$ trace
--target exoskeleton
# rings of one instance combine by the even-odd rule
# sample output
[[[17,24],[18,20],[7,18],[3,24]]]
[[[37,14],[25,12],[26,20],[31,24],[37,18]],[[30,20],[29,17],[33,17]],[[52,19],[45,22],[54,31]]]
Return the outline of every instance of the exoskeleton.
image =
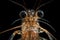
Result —
[[[1,34],[5,32],[19,28],[21,28],[21,30],[17,30],[13,32],[13,33],[9,39],[9,40],[13,40],[15,35],[17,34],[21,35],[21,38],[19,39],[16,40],[49,40],[45,38],[40,36],[39,34],[44,32],[48,35],[49,39],[50,40],[57,40],[50,32],[42,27],[39,23],[40,22],[44,23],[50,27],[52,28],[52,26],[46,22],[43,22],[48,20],[42,19],[43,15],[44,17],[44,12],[42,10],[38,10],[38,9],[46,4],[50,3],[50,1],[37,7],[36,10],[32,9],[30,10],[25,7],[22,5],[16,2],[9,0],[12,2],[18,5],[23,7],[25,10],[26,11],[21,11],[19,14],[21,18],[22,16],[20,15],[24,13],[25,15],[25,17],[24,18],[15,20],[12,24],[13,24],[18,21],[21,20],[22,20],[22,24],[13,28],[6,30],[0,33]],[[41,14],[39,18],[38,13],[40,13]],[[40,19],[41,19],[45,21],[37,20]],[[53,30],[54,30],[54,29],[53,28]]]

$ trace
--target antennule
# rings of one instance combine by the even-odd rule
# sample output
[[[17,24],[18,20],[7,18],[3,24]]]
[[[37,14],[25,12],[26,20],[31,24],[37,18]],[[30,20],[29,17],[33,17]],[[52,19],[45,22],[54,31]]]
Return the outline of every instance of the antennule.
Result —
[[[18,5],[22,7],[26,10],[27,10],[27,8],[23,6],[23,5],[11,0],[8,1],[12,1],[11,2]]]
[[[42,4],[35,9],[37,10],[43,6],[45,6],[45,5],[50,3],[54,1],[52,0],[51,0],[47,2]]]

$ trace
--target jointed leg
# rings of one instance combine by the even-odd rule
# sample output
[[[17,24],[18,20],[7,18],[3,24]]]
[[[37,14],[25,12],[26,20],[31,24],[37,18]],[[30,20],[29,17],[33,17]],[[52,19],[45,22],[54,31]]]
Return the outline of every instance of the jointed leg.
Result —
[[[50,40],[53,40],[53,38],[56,40],[57,40],[52,34],[45,29],[41,27],[40,28],[41,30],[47,34]]]
[[[14,32],[9,39],[9,40],[13,40],[14,36],[17,34],[21,35],[21,31],[19,30],[18,30]]]
[[[41,36],[39,40],[48,40],[46,39],[42,37]]]

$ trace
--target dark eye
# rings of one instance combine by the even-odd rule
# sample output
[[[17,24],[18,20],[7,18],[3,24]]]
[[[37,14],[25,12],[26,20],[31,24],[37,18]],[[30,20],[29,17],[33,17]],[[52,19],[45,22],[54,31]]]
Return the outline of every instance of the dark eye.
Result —
[[[27,14],[26,11],[21,11],[19,14],[19,15],[21,18],[25,18]]]
[[[42,10],[38,10],[37,13],[37,14],[39,17],[43,17],[44,16],[44,12]]]

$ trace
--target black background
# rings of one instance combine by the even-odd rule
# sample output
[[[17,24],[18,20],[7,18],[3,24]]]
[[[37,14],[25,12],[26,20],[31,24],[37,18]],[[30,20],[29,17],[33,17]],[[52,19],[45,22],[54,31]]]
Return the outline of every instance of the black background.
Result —
[[[21,10],[25,10],[23,8],[18,5],[15,4],[9,1],[4,0],[6,1],[4,1],[2,0],[1,5],[2,5],[0,11],[1,9],[0,16],[0,32],[4,31],[5,30],[13,27],[19,25],[19,23],[17,23],[14,25],[10,25],[13,21],[21,17],[19,17],[19,13]],[[52,29],[47,27],[44,28],[46,28],[51,32],[53,33],[51,34],[55,34],[54,35],[58,40],[60,35],[59,31],[60,33],[59,29],[60,25],[59,27],[59,9],[58,11],[59,7],[59,3],[58,0],[54,0],[53,2],[46,5],[40,8],[39,10],[43,10],[45,14],[44,16],[44,20],[45,19],[49,20],[51,25],[55,28],[56,32],[52,31]],[[4,33],[0,35],[0,40],[7,40],[14,30],[12,31],[11,31]],[[30,1],[26,1],[26,5],[28,9],[33,9],[33,7],[34,1],[32,0],[28,0]],[[13,0],[20,3],[21,4],[23,4],[22,0]],[[47,1],[42,0],[42,4],[43,3]]]

